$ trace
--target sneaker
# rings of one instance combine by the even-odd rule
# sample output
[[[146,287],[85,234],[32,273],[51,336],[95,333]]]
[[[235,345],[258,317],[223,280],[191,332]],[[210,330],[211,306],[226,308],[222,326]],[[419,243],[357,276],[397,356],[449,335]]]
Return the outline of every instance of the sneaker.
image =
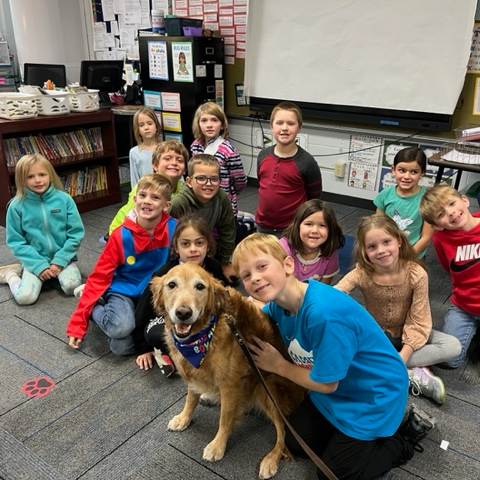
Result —
[[[22,271],[22,267],[21,264],[12,264],[0,267],[0,284],[7,284],[8,282],[8,278],[9,278],[11,274],[15,274],[19,276],[20,276]]]
[[[161,350],[154,348],[154,356],[157,363],[163,375],[168,378],[174,374],[176,370],[175,366],[169,356],[165,354],[163,354]]]
[[[415,450],[419,452],[423,452],[423,448],[418,443],[426,436],[428,431],[432,430],[436,424],[436,419],[419,407],[413,404],[407,411],[400,427],[399,431],[407,441],[413,444]]]
[[[83,285],[80,285],[74,289],[74,296],[79,300],[82,295],[83,291],[85,287],[85,284],[81,284]]]
[[[422,394],[427,397],[431,398],[440,405],[446,402],[446,396],[445,387],[443,382],[440,377],[433,375],[428,371],[425,368],[415,367],[409,375],[411,392],[415,396]]]

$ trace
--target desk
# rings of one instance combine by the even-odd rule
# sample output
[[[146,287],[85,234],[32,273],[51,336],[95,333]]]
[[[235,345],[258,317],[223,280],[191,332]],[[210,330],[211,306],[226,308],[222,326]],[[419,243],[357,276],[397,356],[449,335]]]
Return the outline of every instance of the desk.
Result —
[[[441,153],[436,153],[428,159],[428,164],[439,167],[436,177],[435,183],[440,183],[445,169],[446,168],[457,170],[457,175],[455,181],[454,188],[458,190],[461,178],[462,172],[465,171],[469,172],[480,173],[480,165],[460,163],[456,162],[447,161],[441,158]]]

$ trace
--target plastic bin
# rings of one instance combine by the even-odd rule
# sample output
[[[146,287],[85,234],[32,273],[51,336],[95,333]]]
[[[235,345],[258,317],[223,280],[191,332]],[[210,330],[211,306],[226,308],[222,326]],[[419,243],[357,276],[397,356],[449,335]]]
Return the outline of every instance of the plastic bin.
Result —
[[[35,95],[13,92],[9,93],[3,92],[0,95],[0,118],[10,119],[13,120],[31,118],[37,116],[37,106],[35,100]]]
[[[90,89],[86,92],[70,93],[70,107],[72,112],[90,112],[94,111],[99,110],[100,106],[99,102],[99,90]]]

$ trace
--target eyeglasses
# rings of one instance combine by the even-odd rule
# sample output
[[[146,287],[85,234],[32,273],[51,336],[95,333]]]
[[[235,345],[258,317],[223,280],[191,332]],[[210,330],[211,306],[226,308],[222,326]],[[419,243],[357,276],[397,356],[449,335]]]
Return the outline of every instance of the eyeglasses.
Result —
[[[198,185],[206,185],[209,181],[213,187],[220,184],[220,178],[219,176],[215,176],[209,177],[202,175],[198,175],[200,176],[193,176],[193,177]]]

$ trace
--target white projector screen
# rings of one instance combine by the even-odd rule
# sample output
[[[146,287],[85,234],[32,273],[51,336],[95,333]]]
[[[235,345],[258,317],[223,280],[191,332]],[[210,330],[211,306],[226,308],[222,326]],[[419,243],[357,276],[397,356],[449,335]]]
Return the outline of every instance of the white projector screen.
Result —
[[[248,19],[245,82],[245,93],[251,97],[314,103],[452,115],[463,86],[470,51],[477,0],[302,0],[294,2],[290,0],[258,0],[249,2]]]

